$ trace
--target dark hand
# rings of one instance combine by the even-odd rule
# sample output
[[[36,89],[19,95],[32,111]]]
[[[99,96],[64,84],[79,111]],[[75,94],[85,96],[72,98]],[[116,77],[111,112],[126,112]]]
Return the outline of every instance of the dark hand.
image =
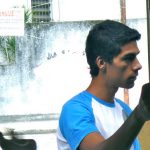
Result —
[[[142,87],[142,89],[140,99],[139,105],[138,105],[140,113],[139,115],[141,116],[141,120],[142,119],[145,121],[150,120],[150,83],[146,83],[148,84],[144,84]]]

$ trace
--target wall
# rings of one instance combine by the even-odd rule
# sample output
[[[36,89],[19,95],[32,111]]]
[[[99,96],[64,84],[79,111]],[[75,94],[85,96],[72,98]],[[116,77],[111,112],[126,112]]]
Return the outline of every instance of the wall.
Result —
[[[0,66],[0,92],[1,90],[0,113],[1,117],[5,117],[1,121],[0,129],[9,128],[14,128],[17,133],[25,137],[35,138],[38,144],[38,149],[42,149],[43,145],[48,146],[43,150],[49,149],[48,147],[52,144],[56,149],[56,141],[55,134],[57,126],[57,120],[63,103],[75,94],[85,89],[90,81],[89,71],[84,52],[85,43],[85,39],[91,26],[92,25],[100,21],[78,21],[74,22],[55,22],[48,24],[32,25],[30,24],[26,27],[25,36],[16,38],[16,63],[6,66]],[[148,69],[147,52],[146,19],[141,19],[139,20],[128,20],[127,24],[132,27],[137,29],[142,33],[142,39],[138,42],[141,52],[139,58],[143,66],[143,71],[140,72],[134,88],[130,90],[130,105],[134,108],[138,102],[140,91],[142,84],[148,81]],[[120,89],[116,96],[123,99],[123,89]]]
[[[0,66],[0,71],[1,75],[0,82],[1,99],[0,104],[0,114],[1,120],[0,129],[5,133],[5,128],[11,128],[15,129],[15,132],[25,138],[33,138],[36,140],[39,150],[47,150],[51,147],[56,150],[56,139],[55,135],[58,121],[59,113],[64,102],[74,94],[86,87],[90,78],[85,58],[84,49],[85,38],[89,29],[95,22],[85,22],[56,22],[48,24],[33,25],[29,25],[26,27],[25,36],[16,38],[16,63],[6,66]]]

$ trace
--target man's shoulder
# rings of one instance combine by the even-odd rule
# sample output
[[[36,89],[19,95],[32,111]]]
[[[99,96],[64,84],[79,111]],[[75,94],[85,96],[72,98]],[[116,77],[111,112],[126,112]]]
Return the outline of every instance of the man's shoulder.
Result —
[[[79,93],[74,96],[67,101],[64,105],[64,106],[68,105],[77,104],[85,104],[91,101],[91,100],[90,96],[89,98],[85,91],[83,91]]]

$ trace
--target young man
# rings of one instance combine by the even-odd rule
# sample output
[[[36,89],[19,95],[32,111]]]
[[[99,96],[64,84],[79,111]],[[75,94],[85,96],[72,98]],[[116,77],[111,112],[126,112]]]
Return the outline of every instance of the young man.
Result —
[[[59,121],[59,125],[57,134],[58,150],[140,150],[140,145],[138,141],[137,136],[142,127],[146,121],[150,119],[150,83],[145,84],[142,88],[141,97],[139,103],[135,109],[131,113],[131,109],[123,102],[115,97],[115,93],[116,93],[119,87],[128,89],[133,87],[137,76],[139,71],[142,67],[137,58],[137,56],[140,52],[137,45],[137,40],[139,40],[141,36],[137,30],[129,28],[130,27],[115,21],[107,20],[94,26],[90,31],[87,38],[86,43],[86,51],[87,61],[90,67],[90,72],[92,79],[90,84],[86,90],[80,93],[72,98],[63,106]]]

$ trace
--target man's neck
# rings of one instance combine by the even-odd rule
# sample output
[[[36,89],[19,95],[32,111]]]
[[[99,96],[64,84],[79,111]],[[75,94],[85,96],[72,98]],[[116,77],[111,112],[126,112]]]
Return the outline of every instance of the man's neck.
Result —
[[[115,88],[106,83],[105,80],[99,80],[96,78],[95,78],[93,79],[92,80],[88,88],[87,87],[87,91],[94,95],[95,96],[107,102],[114,102],[115,93],[117,92],[118,88]]]

